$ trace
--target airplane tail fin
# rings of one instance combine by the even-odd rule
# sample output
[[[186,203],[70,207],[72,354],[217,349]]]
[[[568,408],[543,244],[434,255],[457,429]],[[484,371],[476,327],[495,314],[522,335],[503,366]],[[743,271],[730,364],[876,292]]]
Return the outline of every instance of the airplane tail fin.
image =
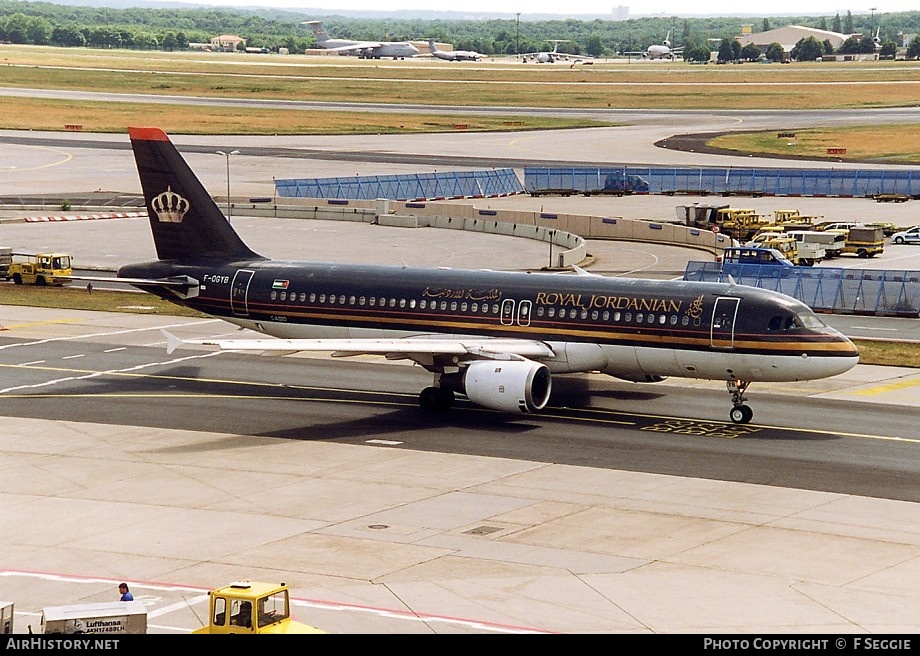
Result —
[[[312,33],[318,44],[322,45],[329,40],[329,36],[325,30],[322,21],[309,21],[308,23],[310,26]]]
[[[158,258],[164,260],[183,262],[212,258],[223,260],[250,259],[263,259],[243,242],[163,130],[149,127],[128,127]]]

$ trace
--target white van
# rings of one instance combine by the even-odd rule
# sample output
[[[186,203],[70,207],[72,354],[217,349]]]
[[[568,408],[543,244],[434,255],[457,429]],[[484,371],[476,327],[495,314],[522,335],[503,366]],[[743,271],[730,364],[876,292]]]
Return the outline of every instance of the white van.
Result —
[[[836,257],[841,254],[846,243],[846,233],[839,231],[817,231],[796,230],[786,233],[797,241],[800,258],[811,258],[816,264],[824,259]]]

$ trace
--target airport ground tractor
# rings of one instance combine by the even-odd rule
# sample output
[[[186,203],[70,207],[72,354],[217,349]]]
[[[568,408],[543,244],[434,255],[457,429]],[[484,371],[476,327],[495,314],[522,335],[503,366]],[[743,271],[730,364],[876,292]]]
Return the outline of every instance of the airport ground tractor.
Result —
[[[284,583],[274,583],[243,581],[237,581],[209,592],[209,613],[208,624],[192,632],[198,634],[322,634],[327,632],[294,620],[291,616],[289,587]]]
[[[6,247],[0,247],[0,276],[17,284],[32,284],[40,286],[50,285],[59,286],[66,284],[71,281],[72,269],[71,255],[64,253],[17,253]]]

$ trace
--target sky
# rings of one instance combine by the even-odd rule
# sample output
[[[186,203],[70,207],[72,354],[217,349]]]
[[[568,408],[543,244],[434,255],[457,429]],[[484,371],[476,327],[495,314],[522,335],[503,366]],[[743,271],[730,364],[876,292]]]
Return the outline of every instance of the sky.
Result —
[[[385,9],[389,11],[405,10],[448,11],[462,15],[475,12],[516,14],[520,12],[523,20],[528,14],[551,14],[565,16],[588,14],[612,15],[615,7],[622,6],[629,7],[629,15],[633,17],[653,15],[682,16],[714,15],[721,16],[748,15],[787,16],[808,15],[845,16],[848,11],[854,14],[871,14],[873,7],[875,15],[918,10],[917,0],[867,0],[848,5],[842,0],[810,0],[806,3],[796,0],[773,0],[768,3],[740,3],[736,0],[709,0],[705,3],[693,3],[686,0],[644,0],[631,4],[627,1],[579,0],[468,0],[458,3],[454,0],[392,0]],[[326,9],[330,11],[355,10],[382,11],[380,0],[190,0],[197,3],[229,7],[270,7],[308,12],[310,8]],[[744,6],[743,14],[738,5]]]

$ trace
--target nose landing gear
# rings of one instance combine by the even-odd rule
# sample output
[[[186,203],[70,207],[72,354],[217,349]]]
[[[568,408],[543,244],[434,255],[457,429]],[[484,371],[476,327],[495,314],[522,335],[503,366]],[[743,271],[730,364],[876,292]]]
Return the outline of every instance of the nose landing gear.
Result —
[[[727,381],[727,389],[732,398],[733,407],[729,415],[732,422],[738,424],[742,424],[749,423],[753,416],[753,411],[749,406],[745,404],[746,398],[744,394],[747,388],[750,383],[739,379],[732,378]]]

